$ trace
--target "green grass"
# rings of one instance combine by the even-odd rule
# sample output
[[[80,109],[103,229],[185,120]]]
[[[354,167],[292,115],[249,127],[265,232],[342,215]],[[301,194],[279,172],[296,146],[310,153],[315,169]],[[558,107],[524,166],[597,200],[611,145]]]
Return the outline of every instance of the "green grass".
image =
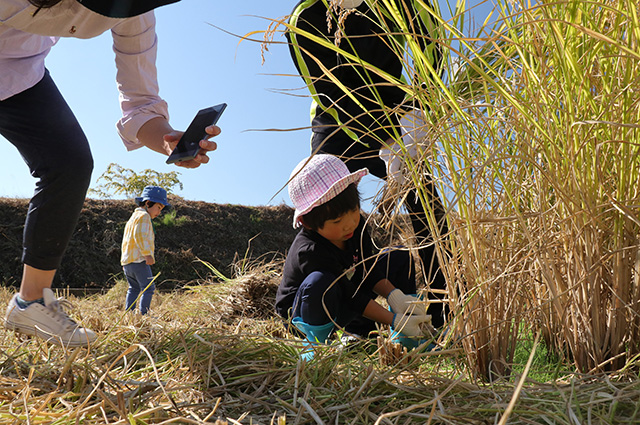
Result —
[[[185,223],[189,221],[189,217],[183,216],[177,217],[177,211],[173,209],[169,211],[156,218],[155,222],[157,226],[174,227],[179,227]]]
[[[551,349],[544,343],[540,343],[536,347],[532,363],[532,368],[526,378],[536,382],[545,382],[554,381],[570,375],[574,373],[572,364],[558,355],[558,353]],[[514,365],[513,369],[514,379],[517,379],[522,373],[525,365],[534,347],[534,338],[530,333],[527,337],[523,336],[519,339],[514,354]]]

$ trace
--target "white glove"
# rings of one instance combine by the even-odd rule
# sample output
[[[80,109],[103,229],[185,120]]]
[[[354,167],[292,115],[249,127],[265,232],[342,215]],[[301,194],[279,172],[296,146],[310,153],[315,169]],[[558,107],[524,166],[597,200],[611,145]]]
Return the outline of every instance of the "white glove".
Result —
[[[397,314],[414,313],[414,309],[418,313],[420,305],[419,307],[416,303],[420,301],[416,296],[404,294],[401,290],[397,288],[391,291],[387,297],[387,301],[393,312],[393,313]]]
[[[385,162],[387,169],[387,174],[390,179],[394,179],[400,186],[404,185],[407,177],[406,166],[408,156],[414,160],[419,160],[419,147],[429,144],[428,135],[428,127],[424,118],[424,111],[415,108],[410,110],[399,119],[399,123],[401,128],[401,142],[394,142],[390,139],[380,151],[379,157]]]
[[[393,330],[406,336],[419,337],[432,337],[434,333],[434,329],[431,323],[431,315],[405,315],[395,314],[392,323]]]

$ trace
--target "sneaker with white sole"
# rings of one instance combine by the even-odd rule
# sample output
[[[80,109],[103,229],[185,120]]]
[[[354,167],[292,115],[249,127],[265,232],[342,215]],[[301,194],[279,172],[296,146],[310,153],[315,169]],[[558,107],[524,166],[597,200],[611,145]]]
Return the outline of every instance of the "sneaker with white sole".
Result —
[[[44,306],[39,303],[34,303],[23,309],[19,307],[16,301],[17,293],[8,304],[4,323],[6,328],[28,335],[36,336],[55,344],[66,347],[87,347],[98,338],[94,332],[79,325],[67,315],[64,308],[72,305],[63,298],[56,298],[51,288],[43,289]]]

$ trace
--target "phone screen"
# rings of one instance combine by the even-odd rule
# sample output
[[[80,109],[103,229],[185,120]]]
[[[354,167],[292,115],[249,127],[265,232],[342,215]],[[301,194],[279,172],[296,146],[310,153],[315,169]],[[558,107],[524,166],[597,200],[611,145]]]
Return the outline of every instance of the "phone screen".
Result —
[[[216,123],[228,104],[223,103],[218,105],[203,109],[198,112],[183,135],[165,163],[170,164],[195,158],[200,149],[199,142],[207,137],[205,128]]]

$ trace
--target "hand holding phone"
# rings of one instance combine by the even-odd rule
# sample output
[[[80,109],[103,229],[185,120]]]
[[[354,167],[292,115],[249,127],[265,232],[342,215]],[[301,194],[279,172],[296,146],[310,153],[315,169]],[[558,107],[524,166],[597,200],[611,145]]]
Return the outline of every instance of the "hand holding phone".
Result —
[[[225,102],[220,104],[200,110],[180,139],[166,162],[168,164],[194,159],[197,155],[200,149],[200,141],[207,137],[206,128],[216,124],[227,105]]]

